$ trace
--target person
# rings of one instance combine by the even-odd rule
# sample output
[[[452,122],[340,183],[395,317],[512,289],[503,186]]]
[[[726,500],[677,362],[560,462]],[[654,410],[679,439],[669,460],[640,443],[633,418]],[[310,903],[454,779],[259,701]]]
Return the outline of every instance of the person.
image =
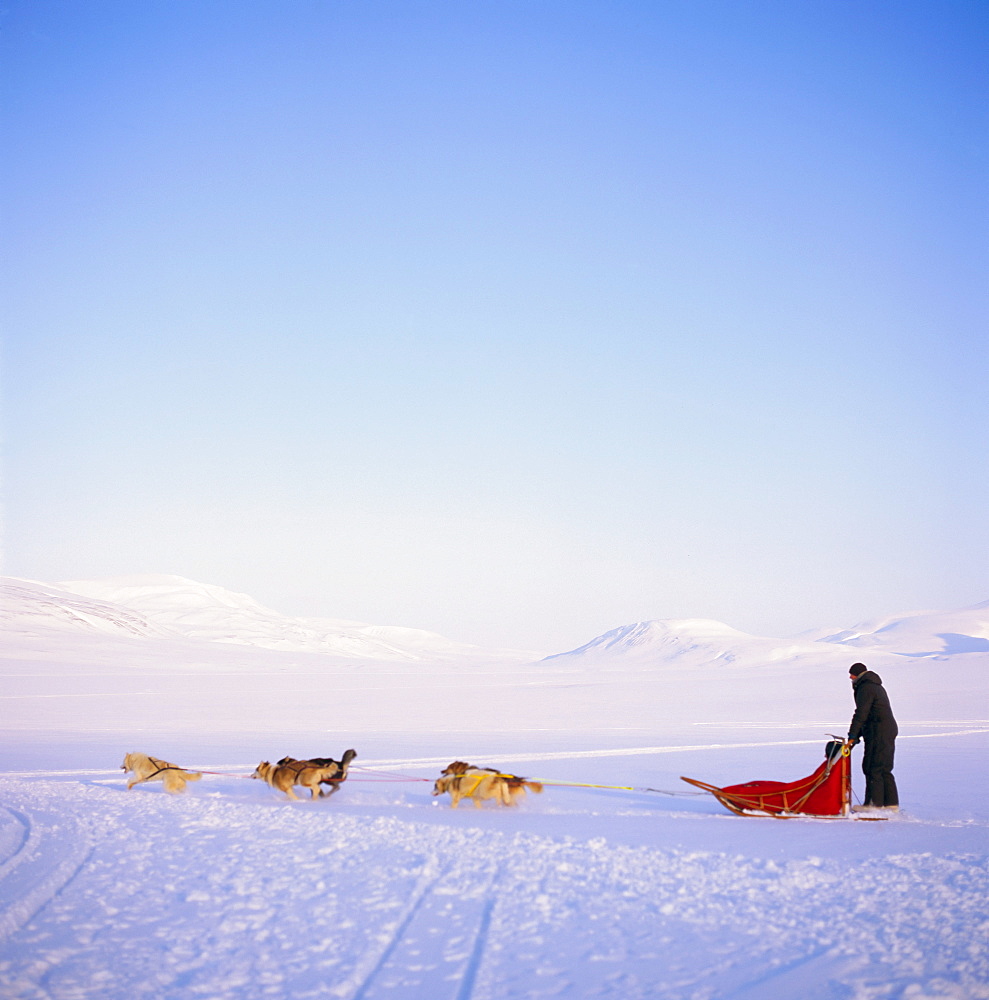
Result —
[[[890,706],[890,702],[879,675],[861,663],[855,663],[848,669],[854,692],[855,709],[848,732],[848,741],[853,745],[864,738],[864,749],[862,767],[866,780],[865,808],[878,808],[897,810],[899,806],[898,792],[893,773],[895,744],[898,728]]]

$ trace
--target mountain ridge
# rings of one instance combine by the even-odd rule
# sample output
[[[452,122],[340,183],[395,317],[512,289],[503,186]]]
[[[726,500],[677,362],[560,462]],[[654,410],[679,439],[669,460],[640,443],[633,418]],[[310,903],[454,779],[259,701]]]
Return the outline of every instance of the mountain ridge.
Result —
[[[296,652],[312,652],[362,659],[413,661],[498,656],[530,660],[533,654],[522,651],[492,651],[421,629],[366,624],[342,619],[289,617],[265,607],[248,595],[177,576],[143,575],[89,580],[65,581],[55,584],[11,578],[2,579],[4,625],[11,632],[53,628],[131,637],[172,638],[250,646]]]
[[[710,618],[654,619],[620,625],[571,650],[543,656],[521,650],[489,650],[417,628],[365,624],[344,619],[289,617],[266,607],[248,595],[173,575],[138,575],[50,584],[14,578],[0,579],[3,595],[0,611],[8,632],[21,633],[51,629],[148,639],[183,639],[366,659],[410,661],[498,657],[557,666],[585,663],[607,666],[701,666],[705,664],[748,665],[810,660],[820,656],[942,659],[959,654],[989,654],[989,600],[954,611],[917,611],[885,616],[843,629],[821,628],[787,638],[755,636]]]
[[[543,661],[590,659],[615,662],[623,659],[714,662],[776,661],[810,655],[823,649],[856,655],[855,651],[905,657],[939,659],[964,653],[989,653],[989,600],[954,611],[922,611],[902,613],[860,623],[847,629],[818,629],[790,638],[778,638],[749,635],[717,621],[702,619],[657,619],[625,625],[609,631],[570,651],[549,655]]]

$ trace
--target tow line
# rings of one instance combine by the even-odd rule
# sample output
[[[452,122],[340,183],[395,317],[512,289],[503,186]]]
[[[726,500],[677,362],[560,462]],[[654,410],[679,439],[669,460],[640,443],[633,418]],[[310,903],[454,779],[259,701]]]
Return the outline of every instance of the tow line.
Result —
[[[648,787],[627,786],[593,783],[567,782],[529,777],[524,780],[533,781],[546,786],[559,787],[591,788],[613,790],[620,790],[636,792],[646,792],[678,797],[704,796],[703,792],[690,792],[665,790]],[[427,782],[432,783],[434,779],[412,777],[366,768],[360,768],[364,773],[388,776],[375,779],[358,779],[352,778],[349,780],[381,780]],[[517,775],[500,772],[489,772],[496,776],[506,778],[517,778]],[[359,769],[352,765],[352,770]]]

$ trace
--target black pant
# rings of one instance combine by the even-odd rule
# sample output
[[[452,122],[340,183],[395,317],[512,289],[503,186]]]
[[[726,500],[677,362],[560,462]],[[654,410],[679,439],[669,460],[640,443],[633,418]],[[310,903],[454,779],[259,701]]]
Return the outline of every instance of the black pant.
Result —
[[[899,805],[897,786],[892,773],[895,749],[895,741],[880,741],[866,737],[864,747],[862,769],[866,779],[866,787],[865,804],[878,807]]]

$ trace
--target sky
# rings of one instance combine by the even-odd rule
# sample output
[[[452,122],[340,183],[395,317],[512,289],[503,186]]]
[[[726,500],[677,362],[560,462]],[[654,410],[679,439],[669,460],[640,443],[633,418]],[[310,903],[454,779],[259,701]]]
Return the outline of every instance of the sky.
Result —
[[[164,572],[227,587],[284,613],[428,628],[462,641],[558,653],[622,624],[654,618],[715,618],[749,633],[778,636],[910,610],[959,608],[989,599],[989,224],[989,7],[980,2],[510,0],[454,2],[9,0],[0,16],[3,135],[3,573],[46,581]]]

